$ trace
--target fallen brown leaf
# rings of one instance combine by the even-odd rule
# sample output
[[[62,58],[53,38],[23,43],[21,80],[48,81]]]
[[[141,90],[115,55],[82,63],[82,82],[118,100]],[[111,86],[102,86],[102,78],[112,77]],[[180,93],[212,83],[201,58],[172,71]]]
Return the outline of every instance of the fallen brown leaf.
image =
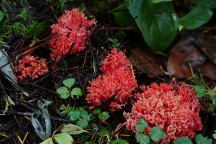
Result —
[[[200,68],[201,73],[206,77],[207,77],[213,80],[216,80],[216,65],[209,61],[208,61],[204,63]]]
[[[201,49],[210,60],[211,61],[215,64],[216,64],[216,37],[211,35],[207,36],[206,34],[205,36],[203,36],[197,39],[196,42],[196,43]]]
[[[140,71],[147,74],[150,77],[155,77],[163,75],[165,75],[163,71],[161,70],[160,65],[161,67],[161,62],[158,56],[143,48],[130,48],[130,54],[129,58],[133,66]]]
[[[189,65],[190,64],[192,69],[194,70],[195,69],[202,65],[206,60],[207,59],[205,55],[197,48],[195,44],[194,45],[195,40],[193,37],[189,37],[183,40],[182,40],[172,47],[170,53],[167,64],[167,70],[170,75],[173,75],[177,77],[178,78],[186,78],[190,76],[191,76],[191,71]]]

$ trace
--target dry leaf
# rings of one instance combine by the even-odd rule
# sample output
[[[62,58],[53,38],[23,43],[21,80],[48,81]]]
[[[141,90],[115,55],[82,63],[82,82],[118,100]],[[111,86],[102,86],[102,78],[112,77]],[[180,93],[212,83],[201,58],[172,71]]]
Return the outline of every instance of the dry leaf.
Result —
[[[170,55],[168,59],[167,66],[167,70],[170,75],[174,75],[178,78],[186,78],[190,76],[191,76],[191,71],[189,67],[189,63],[190,64],[193,70],[194,70],[201,66],[206,60],[207,59],[205,55],[198,49],[194,43],[195,39],[193,37],[189,37],[181,41],[175,45],[171,48]]]
[[[145,49],[141,48],[130,48],[130,54],[129,58],[133,66],[140,71],[145,73],[150,77],[154,77],[164,75],[160,67],[161,65],[161,61],[159,61],[158,56],[157,56],[150,52]]]

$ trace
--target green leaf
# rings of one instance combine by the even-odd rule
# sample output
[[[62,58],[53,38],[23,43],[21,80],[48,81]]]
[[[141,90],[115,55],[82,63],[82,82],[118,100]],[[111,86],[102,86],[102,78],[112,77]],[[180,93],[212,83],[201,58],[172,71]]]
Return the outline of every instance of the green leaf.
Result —
[[[145,40],[149,47],[153,50],[157,50],[161,51],[167,49],[171,44],[175,38],[176,34],[177,34],[178,26],[177,17],[175,12],[173,8],[172,2],[163,2],[155,4],[151,4],[151,2],[146,0],[133,0],[133,1],[129,3],[128,7],[131,14],[135,20],[137,24],[137,25],[141,32]]]
[[[192,142],[188,137],[184,136],[182,137],[181,138],[174,141],[174,144],[192,144]]]
[[[137,133],[138,132],[142,132],[148,127],[148,123],[143,119],[139,119],[138,122],[135,127]]]
[[[143,134],[136,134],[135,138],[136,138],[137,143],[142,144],[149,144],[150,142],[150,140],[148,136]]]
[[[106,129],[101,129],[100,133],[99,131],[99,136],[102,137],[110,137],[108,136],[112,133],[108,130]]]
[[[79,97],[83,95],[83,93],[81,89],[77,87],[75,88],[73,88],[71,92],[71,96],[73,99],[73,96],[78,96]]]
[[[151,3],[154,4],[160,3],[163,2],[171,2],[173,0],[151,0]]]
[[[213,142],[213,140],[208,138],[209,137],[204,137],[200,134],[196,135],[196,136],[195,140],[197,144],[212,144]]]
[[[53,140],[58,144],[71,144],[73,141],[73,139],[69,134],[65,133],[61,133],[57,134],[53,136]]]
[[[63,80],[64,87],[65,86],[69,88],[71,88],[75,83],[75,79],[73,78],[67,78]]]
[[[89,124],[87,120],[83,119],[81,119],[77,121],[76,124],[77,125],[83,128],[84,128],[88,127],[88,123]]]
[[[101,119],[105,120],[109,118],[110,116],[108,112],[103,112],[98,115],[99,119]]]
[[[202,5],[207,7],[211,9],[214,8],[216,8],[216,1],[214,0],[192,0],[198,5]]]
[[[95,114],[96,114],[96,115],[101,113],[101,109],[99,108],[95,108],[92,113]]]
[[[111,141],[106,144],[127,144],[129,143],[125,140],[121,139],[118,139]]]
[[[39,144],[54,144],[53,140],[51,139],[53,138],[49,138],[44,141]]]
[[[213,104],[216,105],[216,88],[213,89],[208,92],[208,94],[209,96],[212,101]]]
[[[26,33],[28,37],[37,37],[41,34],[46,30],[46,25],[44,23],[33,20],[33,21],[30,22],[26,27]]]
[[[207,89],[206,91],[205,85],[201,84],[196,84],[198,85],[192,85],[192,86],[195,90],[198,98],[199,98],[203,97],[206,93]]]
[[[56,92],[60,95],[60,98],[65,99],[66,99],[70,96],[69,89],[66,87],[62,87],[58,88]]]
[[[111,10],[110,12],[114,19],[114,20],[118,25],[123,27],[124,26],[135,26],[135,23],[129,12],[127,8],[127,6],[124,2],[123,4],[121,4],[117,7]]]
[[[78,135],[79,134],[89,132],[80,127],[76,125],[72,124],[65,124],[61,127],[60,131],[63,133],[67,133],[71,135]]]
[[[210,20],[213,15],[213,12],[208,8],[202,5],[200,5],[192,9],[192,11],[188,13],[188,14],[184,16],[179,19],[179,24],[187,29],[192,30],[190,29],[195,29],[205,24]]]
[[[158,142],[166,137],[166,135],[164,131],[159,127],[154,127],[150,130],[150,134],[149,135],[151,139],[155,142]]]
[[[24,20],[27,20],[29,18],[29,14],[27,10],[23,10],[18,16]]]
[[[80,117],[80,112],[76,110],[72,110],[74,111],[70,111],[68,114],[68,116],[71,121],[75,121],[79,119]]]
[[[5,14],[3,14],[5,13],[0,10],[0,23],[3,19]]]

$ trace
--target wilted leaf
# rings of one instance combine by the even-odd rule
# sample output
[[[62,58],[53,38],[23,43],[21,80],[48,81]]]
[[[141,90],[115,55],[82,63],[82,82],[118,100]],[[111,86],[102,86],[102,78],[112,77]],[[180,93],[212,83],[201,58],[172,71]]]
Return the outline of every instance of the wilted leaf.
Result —
[[[151,139],[155,142],[158,142],[166,137],[166,135],[164,131],[159,127],[153,127],[150,131],[149,135]]]
[[[67,78],[63,80],[64,87],[65,85],[67,88],[71,88],[74,84],[75,83],[75,79],[73,78]]]
[[[38,101],[37,107],[36,111],[35,111],[33,116],[31,117],[31,121],[32,125],[34,128],[34,130],[39,137],[43,140],[44,140],[50,137],[51,135],[51,122],[49,113],[46,107],[51,103],[48,101]]]
[[[61,127],[60,131],[64,133],[67,133],[71,135],[77,135],[85,132],[89,132],[80,127],[76,125],[72,124],[65,124]]]
[[[73,139],[69,134],[65,133],[58,133],[60,134],[56,134],[53,136],[53,140],[58,144],[72,144],[73,140]]]
[[[200,5],[194,8],[193,10],[186,15],[180,18],[179,21],[180,25],[186,28],[187,29],[195,29],[203,25],[208,22],[211,18],[213,14],[213,12],[208,8],[202,5]]]
[[[5,78],[10,82],[13,87],[22,92],[25,96],[29,96],[29,95],[24,89],[20,87],[17,83],[16,77],[13,71],[11,63],[9,61],[9,57],[5,49],[5,48],[9,48],[9,46],[5,44],[1,44],[0,47],[0,64],[1,70],[3,73]]]
[[[133,66],[134,67],[140,71],[145,73],[150,77],[155,77],[165,75],[162,71],[160,67],[161,67],[163,59],[161,58],[157,55],[149,51],[144,48],[130,48],[130,54],[129,58]]]

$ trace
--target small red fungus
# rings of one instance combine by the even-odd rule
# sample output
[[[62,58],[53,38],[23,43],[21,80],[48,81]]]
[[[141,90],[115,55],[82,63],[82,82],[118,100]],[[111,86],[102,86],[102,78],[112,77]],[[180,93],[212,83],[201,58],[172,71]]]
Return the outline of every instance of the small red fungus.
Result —
[[[118,110],[116,109],[121,109],[121,107],[127,104],[127,100],[132,96],[131,94],[132,92],[138,85],[134,75],[131,67],[129,61],[123,52],[116,50],[118,49],[113,49],[109,55],[102,61],[102,74],[96,79],[91,82],[90,83],[90,87],[87,88],[88,92],[87,99],[86,97],[87,102],[91,105],[91,108],[102,105],[103,104],[108,104],[109,108],[113,111]]]
[[[152,127],[157,126],[161,127],[166,133],[166,138],[160,143],[166,144],[171,142],[176,139],[180,138],[182,136],[187,136],[193,139],[196,131],[201,131],[203,126],[199,117],[200,105],[195,95],[195,91],[190,88],[186,84],[182,83],[178,83],[168,84],[161,83],[160,85],[154,83],[149,87],[142,87],[143,93],[135,94],[138,99],[136,103],[133,106],[131,113],[124,113],[126,120],[126,125],[129,130],[133,130],[135,133],[135,126],[140,118],[142,118],[148,122],[149,126],[147,131]]]
[[[51,52],[51,59],[57,61],[61,59],[63,55],[64,56],[68,54],[72,54],[77,53],[84,50],[86,47],[86,43],[91,33],[90,28],[94,25],[96,24],[95,19],[89,20],[87,18],[84,14],[84,13],[79,10],[81,9],[75,8],[70,11],[66,11],[66,12],[62,17],[58,18],[57,23],[52,25],[51,28],[52,29],[51,34],[50,44]]]
[[[40,58],[40,59],[37,57],[29,55],[25,55],[19,60],[18,61],[18,66],[17,64],[16,70],[17,80],[20,81],[25,82],[23,81],[33,80],[37,78],[42,75],[46,74],[48,71],[48,67],[46,62],[45,59]]]

